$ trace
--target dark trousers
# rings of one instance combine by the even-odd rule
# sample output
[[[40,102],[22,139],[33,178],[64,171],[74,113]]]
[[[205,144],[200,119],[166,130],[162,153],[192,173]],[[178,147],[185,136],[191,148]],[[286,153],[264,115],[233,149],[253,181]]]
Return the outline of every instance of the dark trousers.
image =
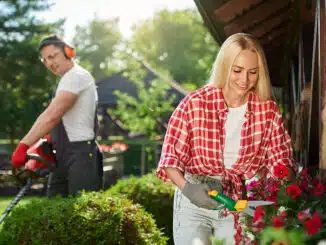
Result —
[[[97,191],[101,188],[102,182],[102,162],[101,155],[95,142],[93,141],[86,141],[82,142],[75,142],[68,144],[64,151],[59,154],[56,154],[57,158],[57,167],[54,172],[50,173],[48,180],[47,197],[52,197],[59,195],[66,197],[69,195],[75,195],[82,190],[89,191]]]

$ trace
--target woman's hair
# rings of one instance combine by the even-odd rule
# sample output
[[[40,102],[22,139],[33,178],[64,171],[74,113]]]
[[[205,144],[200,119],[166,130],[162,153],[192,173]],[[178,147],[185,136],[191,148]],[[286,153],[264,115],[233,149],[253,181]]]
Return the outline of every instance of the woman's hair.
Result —
[[[258,63],[259,69],[257,85],[253,89],[257,96],[262,100],[267,100],[271,98],[272,91],[269,73],[266,58],[263,50],[258,40],[253,37],[252,35],[243,33],[239,33],[229,36],[222,45],[218,53],[210,76],[209,83],[219,88],[223,88],[229,79],[230,74],[232,66],[236,58],[242,50],[250,50],[256,53],[258,58]]]

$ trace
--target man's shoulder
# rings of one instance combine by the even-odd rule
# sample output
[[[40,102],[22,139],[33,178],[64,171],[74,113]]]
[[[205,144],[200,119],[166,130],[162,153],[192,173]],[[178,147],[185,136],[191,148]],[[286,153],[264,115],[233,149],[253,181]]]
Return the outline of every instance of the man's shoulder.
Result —
[[[88,83],[90,82],[94,82],[94,79],[90,72],[86,70],[86,69],[77,64],[75,64],[61,79],[60,81],[64,82],[65,81],[77,80],[80,82],[84,82]]]
[[[93,80],[94,80],[93,77],[90,72],[81,66],[77,64],[75,64],[73,68],[70,70],[72,74],[73,74],[77,76],[88,78],[92,79]]]

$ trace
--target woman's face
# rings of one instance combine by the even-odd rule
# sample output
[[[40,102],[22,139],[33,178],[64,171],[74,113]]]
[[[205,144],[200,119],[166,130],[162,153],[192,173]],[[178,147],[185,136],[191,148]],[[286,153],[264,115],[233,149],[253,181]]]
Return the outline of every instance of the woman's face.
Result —
[[[232,65],[229,80],[227,84],[229,92],[235,93],[240,96],[244,96],[248,94],[251,89],[255,86],[258,80],[259,72],[258,61],[258,57],[256,53],[250,50],[242,50],[239,54]]]

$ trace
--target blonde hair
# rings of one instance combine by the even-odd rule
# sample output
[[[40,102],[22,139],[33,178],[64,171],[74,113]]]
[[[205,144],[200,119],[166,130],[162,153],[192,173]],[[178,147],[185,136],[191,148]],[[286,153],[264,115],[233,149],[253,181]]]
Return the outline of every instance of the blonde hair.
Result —
[[[264,101],[270,99],[272,94],[272,90],[268,68],[266,58],[263,50],[258,40],[253,37],[252,35],[244,33],[239,33],[229,36],[222,45],[217,55],[212,71],[209,81],[209,83],[219,88],[223,88],[229,79],[231,68],[236,58],[242,50],[250,50],[256,53],[258,58],[259,74],[257,84],[253,89],[256,94],[260,100]]]

